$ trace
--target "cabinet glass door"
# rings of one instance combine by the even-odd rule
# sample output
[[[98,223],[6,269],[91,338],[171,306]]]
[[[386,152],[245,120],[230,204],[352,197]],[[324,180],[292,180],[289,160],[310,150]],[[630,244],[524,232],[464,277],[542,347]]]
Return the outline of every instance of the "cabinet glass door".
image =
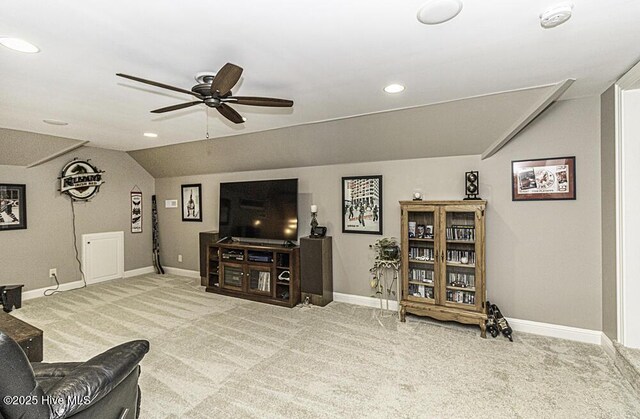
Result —
[[[480,270],[477,261],[481,260],[477,238],[480,233],[478,228],[480,217],[479,210],[462,207],[456,208],[456,206],[444,208],[443,254],[445,265],[443,282],[444,286],[443,297],[445,305],[477,311],[482,303],[476,296],[476,292],[480,290]],[[482,295],[479,291],[477,295]]]
[[[272,271],[270,267],[256,266],[251,266],[251,264],[248,268],[248,288],[250,292],[267,295],[271,295],[272,285]]]
[[[212,287],[220,287],[219,272],[219,255],[217,247],[208,247],[207,256],[207,286]]]
[[[244,271],[242,265],[236,265],[223,263],[221,264],[222,270],[222,287],[231,289],[242,290],[243,288]]]
[[[405,281],[406,298],[414,301],[435,303],[437,297],[436,286],[438,266],[436,233],[437,223],[436,211],[435,207],[422,206],[413,208],[409,207],[406,213],[403,225],[403,233],[406,239],[408,260],[403,262],[405,266],[404,272],[408,272]]]

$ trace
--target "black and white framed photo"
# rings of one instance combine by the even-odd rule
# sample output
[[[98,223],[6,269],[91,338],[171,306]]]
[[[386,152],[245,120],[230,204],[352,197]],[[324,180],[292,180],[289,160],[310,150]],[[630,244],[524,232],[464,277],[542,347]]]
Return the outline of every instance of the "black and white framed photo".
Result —
[[[181,195],[182,201],[182,221],[192,221],[201,222],[202,218],[201,207],[202,209],[201,194],[201,184],[181,185],[182,191]]]
[[[343,213],[342,228],[343,233],[383,234],[382,215],[382,175],[376,175],[372,176],[364,176],[342,177],[342,209]]]
[[[131,233],[143,233],[142,220],[142,192],[132,191],[131,194]]]
[[[0,184],[0,231],[6,230],[27,229],[26,195],[26,185],[22,184]]]

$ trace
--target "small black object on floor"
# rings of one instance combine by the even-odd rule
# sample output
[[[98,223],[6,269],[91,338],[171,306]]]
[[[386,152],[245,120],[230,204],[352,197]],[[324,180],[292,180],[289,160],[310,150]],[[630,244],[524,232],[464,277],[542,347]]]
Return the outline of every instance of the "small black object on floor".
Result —
[[[513,342],[513,338],[512,335],[513,331],[505,317],[502,314],[498,306],[487,301],[486,305],[488,309],[488,318],[486,322],[486,329],[494,338],[498,336],[498,334],[502,333],[502,335],[509,339],[509,341]]]
[[[8,313],[12,311],[14,307],[17,309],[21,308],[22,298],[22,289],[24,285],[20,284],[21,285],[12,285],[0,286],[0,297],[3,308],[4,311]]]

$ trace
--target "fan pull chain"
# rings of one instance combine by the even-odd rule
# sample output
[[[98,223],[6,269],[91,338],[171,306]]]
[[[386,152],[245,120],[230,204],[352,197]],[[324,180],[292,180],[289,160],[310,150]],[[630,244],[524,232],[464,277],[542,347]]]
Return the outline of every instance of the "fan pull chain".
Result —
[[[206,139],[209,139],[209,109],[207,106],[206,111]]]

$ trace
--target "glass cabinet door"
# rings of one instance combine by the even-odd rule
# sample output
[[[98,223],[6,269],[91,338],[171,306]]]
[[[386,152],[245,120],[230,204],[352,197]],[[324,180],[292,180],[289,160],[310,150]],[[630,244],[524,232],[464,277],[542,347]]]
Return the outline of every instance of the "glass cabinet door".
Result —
[[[406,254],[409,260],[403,261],[406,268],[402,271],[407,272],[406,285],[405,289],[407,294],[405,297],[409,300],[435,303],[437,297],[438,259],[437,253],[438,249],[436,237],[437,221],[436,208],[431,206],[423,206],[419,207],[409,207],[406,212],[403,224],[403,233],[407,244]]]
[[[244,271],[242,265],[236,265],[224,263],[221,264],[222,274],[222,287],[231,289],[242,290],[243,288]]]
[[[267,295],[271,295],[272,285],[272,271],[270,267],[258,266],[251,266],[251,264],[248,268],[248,288],[250,292]]]
[[[478,238],[479,230],[480,211],[475,209],[451,206],[444,209],[444,234],[441,258],[445,261],[443,297],[445,305],[472,310],[477,310],[483,302],[475,296],[480,284],[476,280],[480,275],[479,266],[476,262],[481,259],[479,253],[481,247],[476,244],[480,242]]]
[[[219,255],[217,247],[208,247],[207,254],[207,286],[212,287],[220,287],[219,272]]]

